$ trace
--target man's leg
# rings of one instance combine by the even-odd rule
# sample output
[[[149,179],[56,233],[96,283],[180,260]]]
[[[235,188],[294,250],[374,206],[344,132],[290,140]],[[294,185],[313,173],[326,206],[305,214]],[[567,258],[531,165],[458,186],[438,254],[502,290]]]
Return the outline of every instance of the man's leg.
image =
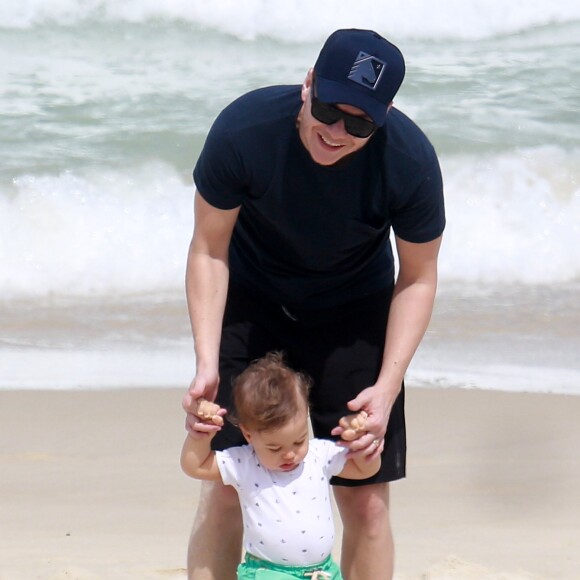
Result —
[[[236,580],[236,569],[241,560],[242,522],[238,495],[233,487],[213,482],[202,482],[199,503],[190,540],[188,554],[188,580]]]
[[[345,580],[368,580],[372,578],[391,580],[393,576],[394,564],[394,547],[389,514],[389,483],[381,483],[356,487],[348,487],[334,486],[334,493],[343,524],[341,567]]]

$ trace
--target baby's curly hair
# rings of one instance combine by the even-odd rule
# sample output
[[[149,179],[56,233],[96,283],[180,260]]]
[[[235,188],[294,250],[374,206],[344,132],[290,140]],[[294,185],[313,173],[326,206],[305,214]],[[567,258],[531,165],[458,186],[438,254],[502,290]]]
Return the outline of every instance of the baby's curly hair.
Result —
[[[241,425],[248,429],[264,431],[281,427],[296,416],[304,407],[308,410],[308,397],[311,384],[311,379],[304,374],[293,370],[284,363],[283,352],[272,352],[255,361],[234,380],[232,397],[235,411],[231,414],[231,419],[234,424]]]

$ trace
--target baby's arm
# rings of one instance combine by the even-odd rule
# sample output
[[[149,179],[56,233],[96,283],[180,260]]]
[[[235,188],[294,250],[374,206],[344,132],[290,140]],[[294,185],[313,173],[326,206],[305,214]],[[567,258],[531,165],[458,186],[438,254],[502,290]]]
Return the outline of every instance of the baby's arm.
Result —
[[[343,469],[337,476],[347,479],[365,479],[376,474],[380,468],[381,464],[381,459],[380,455],[370,461],[366,455],[356,454],[349,456]],[[342,439],[346,441],[352,441],[357,439],[366,433],[366,424],[368,415],[364,410],[352,416],[342,418],[338,423],[343,430],[341,434]]]
[[[202,480],[217,481],[221,481],[221,476],[217,464],[215,452],[211,450],[211,441],[218,430],[210,432],[196,432],[188,434],[183,445],[181,456],[181,466],[184,472],[191,477]],[[223,415],[225,412],[216,404],[199,398],[196,415],[204,422],[210,423],[219,427],[223,426]]]

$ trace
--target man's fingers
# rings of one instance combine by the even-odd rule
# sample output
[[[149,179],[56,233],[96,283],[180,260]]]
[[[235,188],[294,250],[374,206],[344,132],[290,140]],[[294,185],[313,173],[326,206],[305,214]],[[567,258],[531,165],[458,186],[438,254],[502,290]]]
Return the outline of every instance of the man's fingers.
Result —
[[[362,455],[370,459],[372,459],[381,454],[384,448],[384,439],[369,432],[366,432],[357,439],[349,443],[348,447],[350,451],[349,456],[357,455],[358,456]]]
[[[203,421],[195,415],[188,413],[186,420],[186,428],[187,432],[195,437],[200,436],[204,436],[210,433],[220,430],[223,423],[223,419],[220,417],[222,424],[218,425],[212,422]]]
[[[212,423],[217,426],[221,427],[224,423],[223,416],[225,412],[218,404],[202,399],[198,399],[197,403],[198,403],[197,409],[195,413],[202,421]]]

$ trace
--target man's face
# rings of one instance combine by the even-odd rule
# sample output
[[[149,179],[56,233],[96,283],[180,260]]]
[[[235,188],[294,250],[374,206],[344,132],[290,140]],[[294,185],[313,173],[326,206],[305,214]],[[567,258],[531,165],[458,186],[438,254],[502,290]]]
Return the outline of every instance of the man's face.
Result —
[[[298,117],[299,123],[299,133],[302,142],[314,161],[320,165],[329,166],[333,165],[342,159],[362,148],[372,136],[365,138],[354,137],[347,132],[342,119],[331,125],[325,124],[313,117],[311,110],[312,98],[312,71],[309,71],[304,83],[302,90],[303,105]],[[353,106],[344,104],[336,104],[336,108],[348,114],[369,119],[365,112]]]

